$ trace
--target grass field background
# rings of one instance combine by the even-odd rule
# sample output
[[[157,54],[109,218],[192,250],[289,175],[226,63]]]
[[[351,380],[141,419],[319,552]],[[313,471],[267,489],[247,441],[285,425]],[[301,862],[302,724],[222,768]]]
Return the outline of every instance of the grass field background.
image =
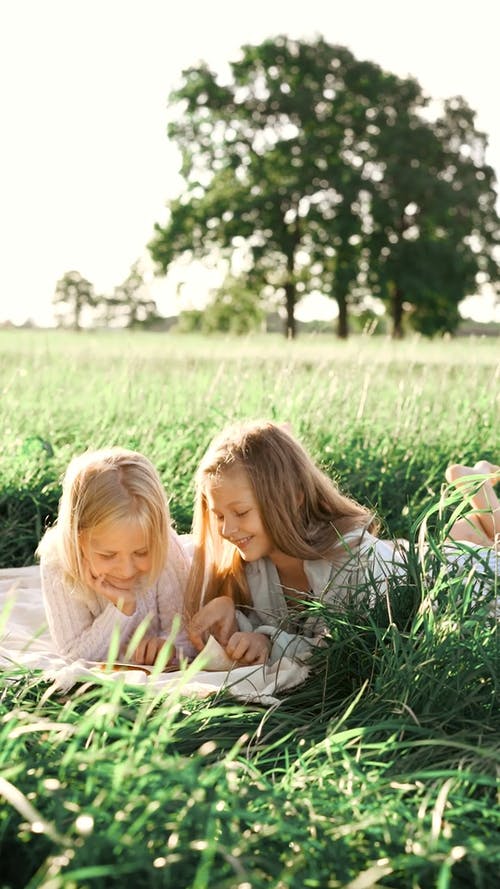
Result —
[[[124,686],[81,686],[63,699],[37,676],[13,669],[0,677],[0,887],[122,886],[127,876],[133,886],[212,887],[351,887],[496,887],[500,868],[497,780],[499,763],[498,646],[496,628],[472,596],[470,579],[448,578],[436,559],[431,583],[414,560],[407,585],[396,594],[392,621],[383,613],[361,623],[357,615],[326,614],[332,637],[305,686],[287,695],[277,711],[238,705],[224,697],[213,701],[163,700]],[[171,500],[171,511],[179,532],[190,530],[193,472],[212,435],[228,422],[248,416],[287,420],[317,461],[348,493],[377,510],[387,534],[416,538],[418,523],[426,513],[431,541],[443,536],[447,507],[438,510],[447,462],[500,459],[500,358],[497,340],[393,341],[359,337],[343,343],[321,335],[291,343],[269,335],[250,339],[192,338],[168,334],[1,331],[0,336],[0,408],[2,435],[0,462],[0,566],[30,565],[43,527],[55,517],[62,473],[70,457],[86,449],[115,443],[141,450],[157,465]],[[424,606],[430,597],[440,603],[437,611]]]

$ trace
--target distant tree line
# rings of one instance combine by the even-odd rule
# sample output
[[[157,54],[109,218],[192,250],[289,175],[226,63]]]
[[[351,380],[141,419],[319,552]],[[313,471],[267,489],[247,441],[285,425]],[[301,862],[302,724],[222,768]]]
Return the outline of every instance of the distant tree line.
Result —
[[[488,282],[499,293],[500,220],[496,211],[495,173],[485,160],[486,136],[475,128],[475,114],[461,97],[449,98],[436,108],[414,78],[399,78],[369,61],[358,61],[346,47],[330,45],[322,39],[307,43],[282,36],[254,46],[243,46],[238,60],[230,64],[228,78],[220,76],[203,64],[184,70],[179,88],[170,95],[169,137],[180,149],[185,190],[169,204],[167,224],[157,225],[149,248],[158,268],[164,274],[177,259],[224,257],[230,270],[229,278],[209,308],[208,323],[239,314],[257,324],[263,305],[282,303],[287,336],[296,336],[296,302],[309,293],[320,292],[331,297],[338,305],[338,335],[348,336],[350,315],[364,305],[367,295],[378,297],[386,308],[395,338],[401,336],[406,324],[426,335],[455,330],[459,321],[458,303]]]
[[[54,313],[58,326],[79,330],[83,326],[125,327],[130,328],[152,326],[159,318],[156,303],[151,297],[138,261],[133,264],[127,277],[121,284],[115,287],[111,295],[96,295],[93,284],[78,271],[72,270],[65,273],[57,283],[53,299]]]

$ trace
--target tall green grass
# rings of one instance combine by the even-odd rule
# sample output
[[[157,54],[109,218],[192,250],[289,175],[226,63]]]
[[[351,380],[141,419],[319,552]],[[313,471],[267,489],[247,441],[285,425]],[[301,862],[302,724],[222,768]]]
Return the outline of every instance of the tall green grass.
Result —
[[[0,456],[0,566],[30,564],[43,526],[55,517],[62,473],[74,453],[112,443],[140,449],[158,466],[171,500],[172,513],[180,531],[189,530],[192,512],[192,478],[196,464],[213,434],[228,422],[245,417],[264,417],[291,421],[297,434],[320,464],[356,498],[377,508],[391,532],[402,536],[408,532],[411,514],[436,500],[448,460],[499,459],[498,409],[500,369],[497,348],[486,340],[396,343],[366,338],[340,343],[332,338],[310,337],[292,343],[270,336],[236,341],[224,338],[193,339],[164,334],[19,332],[0,332],[0,421],[3,441]]]
[[[389,531],[410,539],[409,578],[392,590],[390,611],[382,600],[373,612],[324,610],[329,632],[327,648],[317,653],[308,682],[286,694],[277,710],[237,704],[225,694],[206,701],[145,691],[119,683],[81,684],[63,696],[36,673],[13,668],[0,678],[0,887],[75,887],[142,886],[237,889],[383,886],[392,889],[494,889],[500,872],[498,650],[497,625],[491,611],[495,588],[479,596],[474,576],[457,577],[441,559],[441,542],[457,498],[439,499],[448,460],[498,459],[498,358],[494,347],[484,341],[398,344],[360,340],[345,344],[319,338],[292,344],[265,338],[246,341],[179,339],[170,336],[82,335],[51,334],[0,335],[3,447],[0,463],[1,558],[4,565],[30,563],[42,524],[56,512],[60,476],[70,456],[84,448],[114,442],[142,449],[159,466],[179,529],[190,527],[193,469],[214,431],[237,417],[266,416],[289,421],[323,467],[357,498],[376,506]],[[428,547],[425,574],[418,556],[418,533],[425,515]]]

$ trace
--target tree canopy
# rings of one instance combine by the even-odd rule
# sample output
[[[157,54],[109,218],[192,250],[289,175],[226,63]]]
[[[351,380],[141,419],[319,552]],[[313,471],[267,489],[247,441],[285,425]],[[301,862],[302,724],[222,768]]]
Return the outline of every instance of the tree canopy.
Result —
[[[147,327],[156,321],[159,317],[156,304],[150,294],[149,289],[145,282],[139,259],[131,267],[126,279],[119,285],[115,287],[111,296],[101,298],[101,305],[107,325],[111,324],[128,328]]]
[[[157,225],[149,250],[163,273],[181,253],[200,258],[217,251],[231,260],[237,254],[249,257],[247,279],[257,296],[266,290],[282,296],[286,311],[287,335],[295,336],[295,305],[305,294],[319,290],[337,300],[339,311],[339,336],[348,335],[348,307],[369,293],[381,297],[392,315],[394,335],[401,335],[403,312],[408,309],[410,322],[423,333],[455,329],[459,302],[485,281],[497,282],[500,221],[495,209],[495,176],[484,160],[486,137],[475,129],[473,112],[461,98],[448,100],[437,115],[431,116],[430,102],[415,79],[401,79],[371,62],[357,60],[349,49],[323,41],[301,42],[281,36],[256,46],[242,46],[240,58],[230,64],[225,80],[203,64],[184,70],[179,88],[170,95],[171,120],[167,132],[181,152],[185,191],[169,204],[167,224]]]
[[[53,302],[57,321],[60,326],[70,326],[76,330],[80,330],[82,314],[85,309],[96,307],[96,298],[93,285],[76,270],[72,270],[67,272],[58,280],[53,298]]]

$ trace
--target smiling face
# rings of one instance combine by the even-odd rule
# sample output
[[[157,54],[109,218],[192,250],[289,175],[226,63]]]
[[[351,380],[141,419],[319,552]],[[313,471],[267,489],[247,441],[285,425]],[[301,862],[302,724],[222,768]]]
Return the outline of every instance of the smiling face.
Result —
[[[152,564],[148,535],[138,520],[132,518],[111,522],[90,531],[82,531],[80,537],[81,551],[89,563],[92,573],[96,576],[103,576],[109,584],[118,588],[129,590],[140,589],[142,583],[150,573]]]
[[[254,561],[260,558],[271,557],[275,550],[274,544],[262,522],[258,505],[247,475],[243,469],[234,468],[227,470],[222,474],[207,481],[205,487],[205,495],[208,508],[216,520],[218,532],[225,539],[231,542],[238,550],[244,561]]]

